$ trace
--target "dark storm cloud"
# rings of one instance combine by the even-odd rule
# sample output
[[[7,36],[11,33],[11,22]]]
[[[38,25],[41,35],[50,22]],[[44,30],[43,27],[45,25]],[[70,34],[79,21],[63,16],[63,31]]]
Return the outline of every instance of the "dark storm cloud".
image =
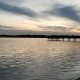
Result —
[[[78,14],[77,10],[74,9],[74,6],[64,6],[62,5],[60,6],[61,5],[52,7],[52,9],[44,11],[44,13],[55,16],[58,16],[70,19],[71,20],[73,20],[79,22],[80,20],[80,16]],[[55,7],[55,8],[54,9],[54,7]]]
[[[58,10],[62,15],[62,16],[76,21],[80,21],[80,16],[78,16],[77,12],[73,7],[69,6],[67,7],[59,8]]]
[[[11,5],[10,5],[6,3],[0,2],[0,9],[6,11],[10,12],[11,13],[17,14],[18,15],[22,15],[34,18],[38,15],[31,9],[29,8],[23,8]]]

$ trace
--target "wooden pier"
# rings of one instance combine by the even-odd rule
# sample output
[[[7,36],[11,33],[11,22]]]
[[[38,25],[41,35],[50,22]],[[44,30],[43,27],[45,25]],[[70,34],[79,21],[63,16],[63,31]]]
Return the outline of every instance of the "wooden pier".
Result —
[[[48,41],[61,41],[59,40],[65,41],[66,38],[69,42],[70,41],[72,40],[76,42],[78,38],[79,40],[80,38],[80,36],[70,35],[52,35],[47,37]]]

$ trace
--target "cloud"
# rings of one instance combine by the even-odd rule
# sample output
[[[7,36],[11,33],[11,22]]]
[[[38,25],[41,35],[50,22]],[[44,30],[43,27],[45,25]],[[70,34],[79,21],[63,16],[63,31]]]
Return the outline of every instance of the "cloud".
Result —
[[[34,18],[38,15],[31,9],[29,8],[23,8],[11,5],[10,5],[6,3],[0,2],[0,9],[6,11],[10,12],[11,13],[17,14],[18,15],[22,15]]]
[[[54,35],[52,34],[56,35],[60,35],[61,33],[61,35],[65,34],[68,35],[72,34],[76,34],[76,35],[80,33],[78,33],[70,32],[68,29],[68,28],[60,26],[41,26],[43,27],[39,26],[38,27],[45,29],[43,31],[39,31],[29,30],[20,30],[16,29],[12,26],[10,26],[0,25],[0,36],[1,34],[14,35],[23,35],[30,34],[34,34],[41,35],[39,34],[46,35]],[[50,29],[53,30],[52,29],[57,31],[50,31],[48,30]],[[79,29],[75,29],[78,31],[79,31]],[[64,32],[64,30],[65,30],[65,31]]]
[[[73,7],[69,6],[65,7],[56,9],[61,13],[61,16],[71,19],[71,20],[80,21],[80,16],[78,16],[78,14],[76,13],[78,13]]]
[[[14,33],[14,35],[19,34],[23,35],[26,34],[37,34],[36,31],[32,30],[20,30],[16,28],[13,26],[0,25],[0,34],[9,34],[13,35]]]
[[[25,0],[0,0],[0,2],[6,3],[14,5],[20,5],[20,4],[25,2]]]
[[[77,14],[80,13],[76,10],[75,10],[74,6],[65,6],[58,4],[60,5],[57,5],[53,7],[52,8],[45,11],[43,12],[46,14],[52,15],[53,16],[57,16],[70,19],[71,20],[73,20],[79,22],[80,20],[80,16]]]
[[[52,30],[56,32],[58,31],[62,32],[67,31],[65,32],[70,31],[70,28],[65,27],[61,26],[37,26],[43,29],[44,30],[48,30],[46,31]]]
[[[18,29],[12,26],[6,26],[8,25],[4,26],[6,25],[0,25],[0,30],[16,30]]]
[[[33,34],[42,35],[40,34],[45,35],[52,35],[55,34],[53,35],[57,34],[55,35],[66,34],[74,34],[71,32],[62,32],[58,31],[60,32],[47,31],[39,31],[27,30],[12,30],[4,29],[0,29],[0,36],[1,34],[12,35],[20,35]]]

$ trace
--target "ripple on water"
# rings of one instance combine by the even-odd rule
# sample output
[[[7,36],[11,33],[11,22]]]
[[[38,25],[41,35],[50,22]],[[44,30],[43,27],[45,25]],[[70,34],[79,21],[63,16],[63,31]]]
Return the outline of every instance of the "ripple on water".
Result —
[[[80,48],[80,42],[59,42],[57,41],[49,42],[44,39],[15,39],[7,39],[5,38],[0,40],[0,79],[3,80],[65,80],[72,79],[80,74],[80,56],[80,51],[79,46]],[[4,44],[6,45],[3,45]]]

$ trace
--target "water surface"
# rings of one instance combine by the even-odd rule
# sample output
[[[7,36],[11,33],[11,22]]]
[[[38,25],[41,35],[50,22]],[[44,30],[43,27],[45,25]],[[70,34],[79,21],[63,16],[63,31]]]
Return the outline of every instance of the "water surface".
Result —
[[[0,80],[73,80],[78,77],[79,77],[80,73],[80,43],[79,41],[75,42],[71,41],[72,42],[63,41],[65,42],[59,41],[49,41],[49,42],[45,39],[37,39],[21,38],[0,38]]]

